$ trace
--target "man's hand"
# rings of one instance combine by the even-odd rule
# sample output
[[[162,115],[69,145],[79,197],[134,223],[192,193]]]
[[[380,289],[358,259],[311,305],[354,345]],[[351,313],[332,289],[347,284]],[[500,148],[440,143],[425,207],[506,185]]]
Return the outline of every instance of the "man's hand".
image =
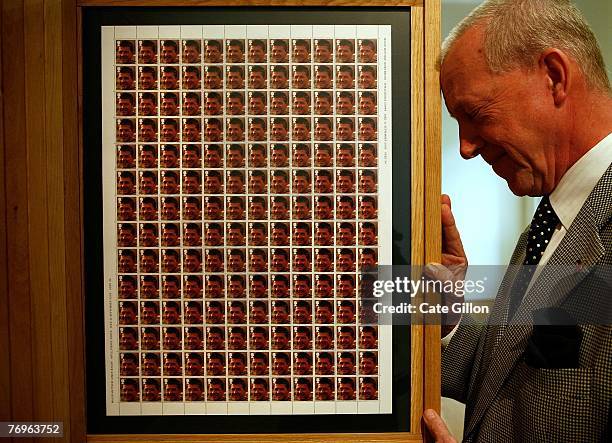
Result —
[[[436,443],[457,443],[457,440],[452,436],[445,423],[442,419],[435,411],[431,409],[424,410],[423,418],[426,425],[433,438]]]
[[[464,280],[467,270],[468,262],[455,221],[451,208],[451,201],[449,195],[443,194],[441,198],[442,251],[442,263],[431,263],[427,264],[424,270],[424,275],[431,280],[442,281],[451,281],[455,282]],[[443,318],[442,333],[442,337],[446,336],[454,327],[459,322],[461,315],[449,313]],[[444,302],[448,307],[454,303],[462,303],[464,298],[453,294],[444,294]]]

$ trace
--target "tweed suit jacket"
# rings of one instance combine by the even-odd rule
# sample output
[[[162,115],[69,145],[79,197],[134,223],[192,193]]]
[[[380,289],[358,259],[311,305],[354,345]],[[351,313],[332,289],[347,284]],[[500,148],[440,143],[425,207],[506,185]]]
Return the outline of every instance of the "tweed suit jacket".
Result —
[[[525,255],[527,231],[521,235],[499,290],[487,325],[477,324],[466,315],[442,355],[442,394],[466,404],[464,442],[540,441],[553,442],[585,442],[608,441],[612,438],[610,427],[612,395],[612,328],[611,324],[612,279],[612,166],[610,166],[594,188],[558,246],[529,289],[511,322],[507,322],[511,288]],[[525,360],[525,349],[534,329],[531,324],[532,311],[551,307],[561,308],[570,312],[577,322],[582,334],[579,351],[578,367],[551,369],[531,367]]]

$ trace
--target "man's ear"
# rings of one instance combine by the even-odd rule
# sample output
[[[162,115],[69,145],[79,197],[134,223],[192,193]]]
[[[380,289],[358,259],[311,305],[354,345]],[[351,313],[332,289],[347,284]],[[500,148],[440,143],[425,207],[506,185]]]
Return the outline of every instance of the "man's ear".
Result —
[[[568,95],[573,80],[572,71],[572,66],[569,58],[564,52],[556,48],[550,48],[542,51],[539,61],[539,65],[546,78],[550,92],[556,106],[561,106],[565,101]]]

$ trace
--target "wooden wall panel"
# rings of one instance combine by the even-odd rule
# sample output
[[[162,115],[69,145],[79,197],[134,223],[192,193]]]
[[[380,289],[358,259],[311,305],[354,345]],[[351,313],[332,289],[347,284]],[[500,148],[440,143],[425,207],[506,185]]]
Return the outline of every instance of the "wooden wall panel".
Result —
[[[7,269],[0,283],[7,289],[2,291],[6,308],[0,312],[4,332],[2,340],[3,349],[2,372],[2,420],[21,421],[60,421],[64,423],[64,441],[84,441],[84,389],[83,326],[81,274],[80,188],[78,150],[78,127],[76,5],[75,0],[14,0],[2,3],[2,88],[4,92],[1,119],[2,146],[0,215],[4,221],[0,243],[0,265]],[[36,441],[58,441],[58,439],[37,439]],[[72,428],[72,418],[78,423]]]

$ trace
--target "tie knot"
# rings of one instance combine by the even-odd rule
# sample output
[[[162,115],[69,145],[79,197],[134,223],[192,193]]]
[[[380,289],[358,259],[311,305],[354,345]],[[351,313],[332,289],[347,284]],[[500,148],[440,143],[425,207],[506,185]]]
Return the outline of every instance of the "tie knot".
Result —
[[[559,221],[559,219],[554,210],[551,204],[548,196],[544,196],[540,202],[537,208],[532,221],[531,225],[531,229],[539,229],[546,228],[546,230],[550,230],[552,232],[555,228]]]

